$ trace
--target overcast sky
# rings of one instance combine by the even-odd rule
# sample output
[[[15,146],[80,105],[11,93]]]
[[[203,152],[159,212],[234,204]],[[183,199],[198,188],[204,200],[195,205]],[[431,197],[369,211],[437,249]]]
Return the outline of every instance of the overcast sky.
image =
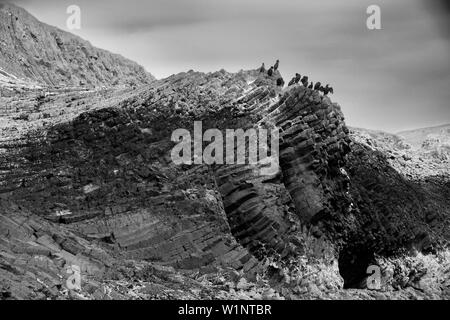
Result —
[[[42,21],[66,30],[66,7],[74,3],[81,8],[82,30],[71,31],[88,40],[94,45],[118,53],[138,62],[158,78],[191,69],[202,71],[215,71],[223,68],[231,72],[258,67],[263,61],[268,65],[280,58],[280,69],[287,83],[295,72],[307,75],[314,82],[330,83],[336,89],[332,99],[341,105],[349,125],[395,132],[402,130],[450,123],[450,31],[449,1],[427,0],[220,0],[41,0],[12,0],[16,4],[22,6]],[[374,3],[381,7],[382,30],[369,31],[366,27],[366,8]]]

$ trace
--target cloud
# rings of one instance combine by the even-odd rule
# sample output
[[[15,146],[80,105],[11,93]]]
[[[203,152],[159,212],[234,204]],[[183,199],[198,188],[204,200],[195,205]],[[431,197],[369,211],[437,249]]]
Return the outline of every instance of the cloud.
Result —
[[[124,1],[110,0],[101,0],[95,2],[95,6],[85,3],[87,8],[92,7],[92,15],[88,10],[87,14],[90,15],[89,23],[91,27],[96,28],[108,29],[113,32],[126,33],[143,32],[159,28],[174,27],[188,25],[207,20],[208,17],[201,10],[198,0],[187,1],[177,0],[166,1],[162,0],[154,0],[150,1],[138,0],[128,0],[124,6]]]

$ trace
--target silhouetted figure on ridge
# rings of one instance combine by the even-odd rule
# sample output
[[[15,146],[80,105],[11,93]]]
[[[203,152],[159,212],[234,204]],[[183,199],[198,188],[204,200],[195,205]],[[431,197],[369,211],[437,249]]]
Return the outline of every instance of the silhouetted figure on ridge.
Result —
[[[333,93],[333,88],[331,87],[329,87],[328,83],[323,89],[324,95],[328,95],[328,93],[332,93],[333,95],[334,91]]]
[[[264,62],[263,62],[261,67],[259,68],[259,72],[262,73],[264,73],[266,71]]]
[[[277,70],[279,66],[279,61],[277,58],[275,65],[274,66],[274,70]]]
[[[283,79],[280,77],[278,78],[277,79],[277,86],[283,87],[285,83]]]
[[[288,86],[290,86],[294,84],[295,84],[295,82],[296,78],[294,77],[289,81]]]
[[[308,87],[309,89],[313,89],[313,85],[314,85],[312,81]]]
[[[301,79],[301,75],[298,73],[296,73],[295,77],[292,78],[288,85],[289,86],[299,83],[300,79]]]
[[[321,86],[321,83],[319,82],[317,82],[314,87],[314,90],[320,90]]]
[[[274,72],[273,67],[269,67],[271,68],[268,70],[268,75],[271,77],[273,74],[273,70]]]
[[[321,85],[318,90],[320,92],[325,93],[325,90],[324,92],[325,88]]]

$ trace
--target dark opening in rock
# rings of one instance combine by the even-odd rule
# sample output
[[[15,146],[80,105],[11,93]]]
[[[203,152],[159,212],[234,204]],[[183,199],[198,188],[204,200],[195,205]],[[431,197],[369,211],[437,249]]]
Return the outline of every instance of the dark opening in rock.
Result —
[[[364,288],[366,287],[367,269],[369,265],[373,264],[374,260],[374,254],[364,249],[350,250],[348,249],[341,252],[338,261],[339,271],[344,280],[344,289],[355,288]]]

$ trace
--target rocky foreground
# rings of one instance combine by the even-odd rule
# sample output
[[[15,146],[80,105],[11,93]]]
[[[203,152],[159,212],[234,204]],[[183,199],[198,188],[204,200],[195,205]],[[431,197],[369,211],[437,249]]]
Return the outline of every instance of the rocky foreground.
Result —
[[[426,176],[410,172],[423,172],[422,168],[405,165],[405,154],[389,154],[374,138],[347,128],[339,106],[318,92],[298,85],[283,89],[275,85],[274,80],[255,71],[244,71],[234,74],[220,71],[207,74],[195,72],[183,73],[134,89],[55,90],[45,96],[42,90],[30,88],[1,99],[1,124],[0,289],[3,298],[22,299],[165,299],[176,298],[199,299],[294,299],[317,298],[344,299],[445,299],[449,297],[449,257],[446,247],[449,236],[449,172],[445,162],[442,170]],[[174,165],[170,157],[172,131],[178,128],[191,128],[196,120],[202,120],[204,128],[278,128],[280,132],[280,159],[278,171],[270,176],[260,174],[263,167],[248,165]],[[379,265],[382,271],[381,286],[377,291],[366,288],[368,265]],[[81,268],[81,291],[67,288],[68,269],[75,265]]]

